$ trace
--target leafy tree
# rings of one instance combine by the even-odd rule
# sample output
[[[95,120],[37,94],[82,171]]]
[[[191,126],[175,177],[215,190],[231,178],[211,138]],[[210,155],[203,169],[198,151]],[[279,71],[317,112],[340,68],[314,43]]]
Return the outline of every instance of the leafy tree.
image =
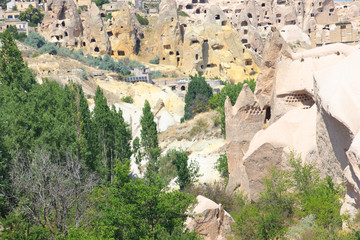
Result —
[[[188,90],[185,97],[185,112],[184,119],[186,120],[190,119],[194,117],[195,113],[207,110],[208,108],[208,100],[213,96],[212,92],[212,88],[207,84],[204,77],[202,77],[201,73],[199,73],[194,76],[190,76],[192,80],[190,82],[188,86]],[[196,110],[199,109],[199,111]]]
[[[14,89],[21,89],[27,91],[29,91],[36,81],[34,76],[29,68],[25,64],[22,57],[21,53],[18,48],[10,32],[7,29],[0,38],[2,45],[0,51],[0,83],[7,85]]]
[[[21,21],[25,21],[29,22],[29,26],[35,27],[40,23],[41,23],[44,17],[44,14],[40,12],[40,10],[36,8],[34,8],[31,4],[28,9],[25,10],[25,12],[21,12],[19,18]]]
[[[96,207],[98,214],[94,217],[91,228],[97,239],[162,239],[161,236],[168,235],[175,237],[175,234],[180,234],[179,239],[196,239],[192,232],[193,238],[188,232],[178,231],[183,229],[183,224],[187,217],[185,212],[187,208],[194,200],[193,196],[177,191],[167,192],[163,190],[163,186],[148,184],[142,179],[131,179],[129,162],[124,164],[119,163],[116,168],[115,173],[114,180],[109,187],[98,188],[94,196]],[[190,238],[183,238],[181,236]]]
[[[225,115],[224,106],[227,95],[228,96],[232,104],[233,105],[234,105],[241,91],[243,86],[245,83],[249,85],[250,89],[254,92],[256,84],[255,80],[253,79],[249,79],[251,80],[244,80],[241,84],[241,82],[234,85],[229,84],[228,82],[221,90],[221,91],[209,99],[209,102],[211,109],[215,109],[220,113],[220,117],[219,121],[221,125],[221,130],[224,135],[225,133]]]
[[[118,113],[114,106],[110,109],[107,104],[107,101],[102,90],[98,86],[95,96],[95,107],[93,113],[92,127],[95,137],[92,141],[94,154],[97,158],[98,170],[107,177],[108,181],[112,180],[113,165],[118,161],[124,162],[125,160],[130,158],[132,152],[129,143],[131,138],[131,134],[126,123],[125,123],[120,109]]]
[[[188,157],[185,151],[175,151],[174,154],[175,155],[173,160],[172,160],[174,165],[176,166],[177,175],[178,175],[177,183],[179,184],[180,188],[180,190],[182,190],[191,183],[191,179],[190,172],[188,168]]]

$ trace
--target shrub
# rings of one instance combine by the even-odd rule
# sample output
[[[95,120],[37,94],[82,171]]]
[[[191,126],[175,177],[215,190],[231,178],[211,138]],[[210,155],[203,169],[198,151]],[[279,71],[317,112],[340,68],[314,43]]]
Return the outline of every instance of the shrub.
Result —
[[[82,77],[86,80],[88,80],[87,72],[83,70],[82,75]]]
[[[150,60],[149,63],[154,64],[159,64],[159,59],[160,61],[159,56],[156,56],[156,57]]]
[[[227,178],[229,177],[228,162],[226,152],[225,154],[221,154],[215,163],[214,168],[220,173],[222,177]]]
[[[134,101],[131,96],[127,96],[121,99],[121,100],[126,103],[131,103],[131,105]]]
[[[189,15],[183,11],[178,8],[178,15],[184,17],[189,17]]]
[[[136,14],[136,17],[138,21],[141,25],[148,25],[149,23],[148,19],[147,18],[142,16],[138,14]]]
[[[39,34],[33,31],[32,32],[31,31],[27,37],[24,42],[25,44],[30,46],[34,48],[40,48],[46,44],[45,38]]]
[[[48,42],[39,49],[40,53],[44,54],[45,53],[51,54],[52,55],[56,55],[59,49],[54,43],[50,43]]]
[[[152,73],[152,78],[155,79],[164,77],[161,72],[157,70],[158,71],[154,71],[150,72]]]

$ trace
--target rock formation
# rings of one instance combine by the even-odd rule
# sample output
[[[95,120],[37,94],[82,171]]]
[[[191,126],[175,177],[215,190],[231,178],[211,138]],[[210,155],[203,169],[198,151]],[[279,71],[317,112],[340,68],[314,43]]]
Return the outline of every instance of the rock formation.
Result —
[[[263,48],[262,36],[266,36],[272,26],[275,26],[280,29],[287,25],[296,25],[305,32],[309,33],[312,26],[316,24],[326,24],[336,22],[338,18],[335,10],[335,6],[333,0],[318,0],[314,1],[310,0],[291,1],[285,0],[270,1],[266,0],[265,1],[253,0],[248,1],[226,0],[218,0],[212,3],[218,5],[224,13],[228,19],[230,24],[238,31],[242,43],[255,54],[262,54]],[[190,22],[194,22],[201,23],[207,16],[210,5],[207,0],[177,0],[179,8],[191,16]]]
[[[196,197],[198,202],[197,204],[190,214],[194,214],[195,215],[194,219],[189,217],[185,223],[187,227],[190,231],[196,230],[205,240],[225,240],[227,235],[231,230],[231,224],[235,223],[230,215],[224,210],[222,206],[217,204],[211,200],[200,195]]]
[[[89,7],[87,12],[84,12],[81,16],[83,21],[82,23],[84,31],[83,32],[83,36],[81,46],[82,49],[85,54],[89,53],[96,56],[108,54],[110,51],[110,43],[107,34],[104,30],[104,23],[101,17],[100,11],[96,5],[93,2]]]
[[[228,97],[225,103],[226,127],[226,136],[227,144],[226,148],[228,161],[229,175],[229,181],[227,187],[227,193],[231,193],[235,190],[244,190],[249,188],[245,184],[247,181],[247,174],[242,161],[244,155],[248,149],[251,140],[255,134],[261,127],[264,123],[264,115],[251,90],[247,84],[245,84],[234,106],[233,107]]]
[[[311,163],[319,169],[322,176],[330,175],[337,184],[345,180],[347,192],[341,213],[347,212],[353,217],[360,206],[360,184],[359,154],[358,150],[360,125],[357,121],[360,117],[360,106],[357,100],[357,93],[360,89],[357,77],[360,73],[360,52],[357,46],[349,46],[341,44],[330,45],[297,53],[291,52],[277,31],[273,31],[265,48],[271,46],[272,51],[264,54],[263,68],[258,80],[254,101],[269,109],[269,127],[262,129],[258,126],[258,131],[251,140],[248,149],[238,144],[240,137],[235,136],[242,131],[241,123],[245,121],[240,118],[238,122],[234,121],[234,116],[243,114],[241,108],[234,107],[226,112],[226,131],[229,136],[227,146],[230,176],[228,192],[238,187],[246,192],[251,198],[256,200],[262,188],[262,178],[271,165],[285,170],[288,166],[288,154],[293,150],[301,155],[303,162]],[[248,105],[248,98],[244,98],[241,93],[235,106]]]
[[[73,0],[49,0],[47,3],[47,11],[45,15],[44,19],[41,25],[41,31],[42,33],[48,41],[59,43],[62,46],[71,48],[75,48],[80,47],[81,43],[81,38],[83,34],[83,28],[80,17],[78,13],[77,8]]]
[[[129,5],[126,1],[122,3],[118,3],[120,10],[112,13],[112,18],[106,22],[106,33],[108,37],[111,44],[110,56],[116,59],[119,59],[127,57],[132,57],[139,52],[140,44],[141,31],[138,23],[136,19],[135,14],[130,11]]]

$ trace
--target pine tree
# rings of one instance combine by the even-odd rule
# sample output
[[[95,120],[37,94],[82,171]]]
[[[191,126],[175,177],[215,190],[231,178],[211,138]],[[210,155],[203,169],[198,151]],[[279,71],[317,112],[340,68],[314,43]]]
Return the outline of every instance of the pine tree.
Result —
[[[2,46],[0,52],[0,83],[7,85],[14,89],[24,90],[28,91],[31,89],[32,85],[36,83],[35,78],[31,71],[25,64],[22,57],[21,52],[18,48],[10,32],[7,30],[2,34],[0,38]]]

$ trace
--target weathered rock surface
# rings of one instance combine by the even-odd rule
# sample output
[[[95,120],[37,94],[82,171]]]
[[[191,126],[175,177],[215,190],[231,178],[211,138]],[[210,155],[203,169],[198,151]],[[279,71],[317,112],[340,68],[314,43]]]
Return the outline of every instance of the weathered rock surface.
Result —
[[[348,211],[353,218],[359,207],[360,189],[359,149],[359,131],[360,105],[358,99],[360,84],[357,80],[360,73],[360,51],[357,46],[348,46],[341,44],[335,44],[305,51],[298,53],[294,53],[288,50],[284,51],[284,43],[280,36],[273,38],[277,32],[273,32],[271,41],[268,46],[273,45],[273,52],[264,55],[263,72],[259,76],[255,99],[262,105],[269,108],[270,114],[269,127],[258,132],[252,139],[245,154],[241,147],[227,148],[230,172],[235,169],[233,165],[234,160],[243,164],[235,167],[242,169],[235,179],[230,179],[235,175],[230,175],[229,183],[234,182],[239,183],[239,187],[247,193],[251,199],[257,199],[258,194],[262,189],[262,177],[272,165],[284,170],[288,167],[288,154],[292,149],[301,154],[303,162],[311,163],[319,169],[322,176],[330,175],[337,184],[344,180],[348,189],[341,212]],[[234,114],[226,111],[227,130],[230,134],[241,129],[241,125],[231,124],[231,120],[235,114],[241,114],[241,109],[234,109]],[[228,147],[232,144],[236,146],[237,137],[232,137],[228,143]],[[247,100],[237,100],[245,104]]]
[[[80,47],[82,37],[84,28],[83,28],[80,17],[78,13],[77,8],[73,0],[49,0],[47,3],[47,12],[41,25],[41,32],[45,37],[48,41],[60,43],[61,46],[67,47],[71,48]]]
[[[189,230],[195,230],[206,240],[223,240],[227,239],[227,234],[231,232],[231,224],[235,223],[230,215],[224,210],[222,206],[217,204],[211,200],[200,195],[196,197],[198,202],[195,208],[190,213],[195,215],[194,219],[189,217],[185,223]]]
[[[228,97],[225,103],[226,127],[227,153],[229,173],[229,181],[227,187],[227,193],[231,193],[235,190],[243,190],[244,184],[247,180],[246,172],[243,163],[243,157],[248,148],[250,142],[255,134],[261,127],[264,123],[264,116],[263,111],[259,106],[251,90],[247,84],[245,84],[234,106],[233,107]]]
[[[103,29],[105,28],[104,24],[100,11],[96,5],[93,2],[89,7],[87,12],[85,12],[81,15],[83,28],[83,36],[81,46],[82,49],[85,54],[89,53],[98,56],[102,56],[110,53],[110,43],[107,34]]]

